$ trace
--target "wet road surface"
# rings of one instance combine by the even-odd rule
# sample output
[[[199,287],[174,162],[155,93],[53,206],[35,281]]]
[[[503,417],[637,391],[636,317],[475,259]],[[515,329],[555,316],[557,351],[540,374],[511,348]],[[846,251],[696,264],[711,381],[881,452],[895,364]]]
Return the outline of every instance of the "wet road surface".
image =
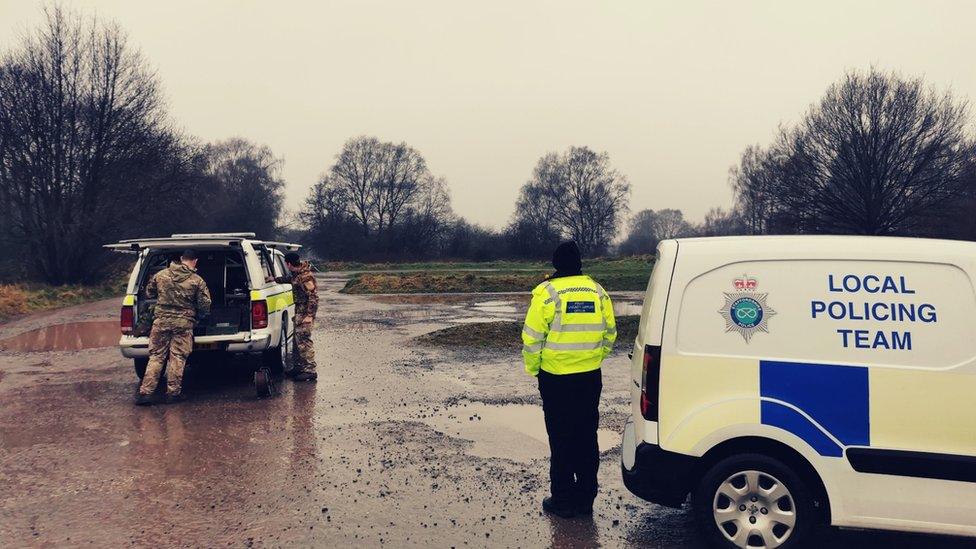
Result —
[[[619,435],[629,409],[626,343],[605,365],[601,428],[601,493],[592,519],[563,520],[541,515],[538,504],[547,491],[547,448],[535,382],[523,373],[518,354],[426,348],[410,343],[414,336],[457,323],[521,318],[527,301],[517,295],[351,296],[336,293],[345,280],[340,274],[321,278],[322,303],[314,337],[319,365],[318,384],[282,383],[276,398],[255,399],[251,379],[252,361],[193,358],[184,383],[189,402],[138,409],[131,404],[137,381],[131,365],[101,334],[117,321],[118,299],[27,317],[0,327],[0,547],[65,545],[322,546],[700,547],[688,512],[646,504],[623,489],[619,471]],[[964,547],[964,541],[916,536],[849,532],[832,534],[826,541],[833,546]],[[622,313],[639,314],[640,294],[615,295]]]

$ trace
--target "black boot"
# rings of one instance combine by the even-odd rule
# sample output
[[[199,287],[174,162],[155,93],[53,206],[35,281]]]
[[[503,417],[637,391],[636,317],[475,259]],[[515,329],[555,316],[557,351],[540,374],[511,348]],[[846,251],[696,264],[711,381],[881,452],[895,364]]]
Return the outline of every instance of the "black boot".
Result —
[[[317,374],[314,372],[301,372],[294,375],[293,381],[300,382],[315,382],[317,379]]]
[[[181,393],[174,394],[167,394],[166,399],[166,404],[173,404],[185,401],[186,397]]]
[[[140,393],[137,395],[134,403],[138,406],[151,406],[153,403],[152,395],[147,395]]]
[[[588,501],[586,502],[578,502],[575,507],[575,511],[578,516],[593,516],[593,501]]]
[[[563,518],[571,518],[575,516],[575,511],[571,505],[562,502],[558,502],[551,497],[545,497],[542,503],[543,510],[547,512]]]

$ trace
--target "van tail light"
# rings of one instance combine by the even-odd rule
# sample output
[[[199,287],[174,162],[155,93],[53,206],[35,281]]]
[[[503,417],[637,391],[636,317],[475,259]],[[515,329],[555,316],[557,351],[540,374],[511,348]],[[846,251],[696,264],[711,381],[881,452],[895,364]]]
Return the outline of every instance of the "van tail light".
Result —
[[[120,325],[122,334],[132,334],[134,326],[134,307],[130,305],[126,305],[121,307],[120,318]]]
[[[263,300],[258,301],[252,301],[251,306],[251,325],[252,329],[264,328],[268,327],[268,311],[267,302]]]
[[[645,420],[652,421],[657,421],[659,414],[659,396],[660,376],[661,346],[646,345],[644,350],[641,389],[641,398],[640,403],[641,413]]]

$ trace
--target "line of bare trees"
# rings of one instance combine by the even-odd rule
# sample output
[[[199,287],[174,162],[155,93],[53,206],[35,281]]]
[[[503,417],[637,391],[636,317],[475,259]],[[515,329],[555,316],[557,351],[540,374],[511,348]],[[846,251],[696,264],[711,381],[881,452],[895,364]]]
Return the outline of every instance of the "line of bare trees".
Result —
[[[403,143],[383,142],[373,137],[358,137],[347,142],[333,164],[312,190],[299,217],[302,225],[308,227],[307,241],[321,256],[336,259],[394,259],[435,257],[482,260],[509,257],[545,257],[560,240],[574,238],[588,255],[601,255],[608,251],[626,212],[630,188],[624,176],[611,167],[607,153],[597,153],[585,147],[573,147],[564,153],[549,153],[540,158],[530,180],[522,186],[512,222],[502,231],[472,225],[454,214],[444,180],[433,176],[420,152]]]
[[[630,220],[624,239],[614,246],[628,210],[630,184],[605,154],[582,146],[543,155],[516,197],[516,211],[502,230],[475,226],[454,214],[445,180],[433,174],[421,152],[408,145],[361,136],[347,142],[308,196],[290,236],[303,239],[322,257],[336,259],[452,258],[456,259],[543,258],[561,240],[574,238],[587,255],[652,253],[660,239],[696,235],[815,233],[931,236],[976,239],[976,151],[967,104],[926,87],[922,81],[872,69],[864,73],[852,72],[830,87],[797,124],[783,127],[769,147],[749,146],[729,175],[736,202],[730,210],[712,209],[701,223],[689,223],[678,209],[639,210]],[[254,231],[266,238],[282,234],[282,161],[267,147],[237,138],[204,145],[174,129],[168,118],[156,74],[120,28],[57,6],[46,10],[46,22],[11,50],[0,53],[0,209],[0,239],[7,252],[0,260],[0,278],[31,277],[57,283],[95,280],[103,274],[107,261],[99,245],[120,238],[195,231]]]
[[[236,139],[203,147],[177,131],[169,124],[157,76],[120,28],[57,6],[45,10],[45,24],[24,38],[18,46],[0,54],[0,209],[0,237],[6,252],[0,260],[0,273],[6,278],[32,277],[55,283],[98,280],[109,260],[99,246],[122,237],[147,236],[187,230],[254,230],[270,235],[276,228],[281,207],[280,163],[267,148]]]

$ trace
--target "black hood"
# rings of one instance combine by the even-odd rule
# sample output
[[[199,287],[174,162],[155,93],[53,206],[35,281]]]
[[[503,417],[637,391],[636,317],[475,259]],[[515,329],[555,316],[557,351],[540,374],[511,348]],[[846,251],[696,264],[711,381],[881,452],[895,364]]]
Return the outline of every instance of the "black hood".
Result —
[[[582,264],[580,251],[575,241],[569,241],[561,244],[556,248],[553,254],[552,263],[557,272],[552,277],[576,276],[582,274]]]

